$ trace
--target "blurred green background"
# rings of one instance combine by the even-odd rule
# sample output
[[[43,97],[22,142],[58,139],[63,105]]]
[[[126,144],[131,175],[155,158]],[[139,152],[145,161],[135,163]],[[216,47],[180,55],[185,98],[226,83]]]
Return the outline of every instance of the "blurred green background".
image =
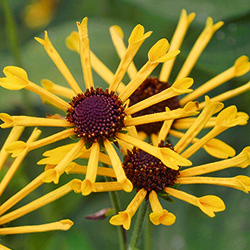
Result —
[[[35,1],[25,0],[10,0],[10,4],[17,26],[17,33],[21,48],[21,62],[28,74],[31,81],[39,84],[42,79],[49,79],[66,86],[66,83],[41,46],[33,38],[34,36],[43,37],[43,30],[46,29],[52,42],[64,60],[79,83],[83,82],[79,56],[75,53],[68,50],[65,44],[65,39],[76,27],[75,21],[81,21],[83,17],[88,16],[89,20],[89,26],[90,45],[95,54],[114,72],[119,62],[109,34],[109,26],[116,24],[122,26],[126,39],[135,25],[139,23],[144,25],[146,31],[152,30],[153,34],[145,43],[139,51],[134,60],[138,68],[146,62],[148,49],[159,39],[164,37],[170,40],[177,24],[180,13],[183,8],[189,12],[196,12],[196,16],[187,33],[170,81],[172,82],[195,40],[203,29],[207,17],[211,16],[215,22],[222,20],[226,23],[214,36],[200,58],[191,74],[195,81],[194,86],[198,86],[212,77],[233,65],[235,59],[242,55],[250,56],[250,6],[248,0],[232,0],[229,5],[228,0],[202,0],[198,1],[188,0],[177,0],[173,1],[153,0],[58,0],[56,6],[53,10],[51,21],[47,24],[39,27],[28,27],[33,23],[25,23],[24,19],[26,6]],[[162,201],[162,206],[175,214],[177,218],[176,223],[169,227],[152,225],[153,237],[153,249],[168,249],[172,250],[193,249],[235,249],[240,250],[249,249],[250,243],[250,197],[239,191],[228,188],[200,185],[182,188],[197,196],[209,194],[217,195],[223,199],[227,207],[226,211],[219,213],[212,219],[203,214],[198,208],[177,200],[172,204]],[[116,228],[108,223],[108,219],[101,221],[86,221],[85,216],[111,206],[108,194],[92,194],[87,197],[72,193],[57,201],[10,223],[9,226],[36,224],[68,218],[75,222],[74,226],[67,232],[52,232],[36,234],[5,236],[1,238],[1,243],[15,250],[52,249],[87,249],[118,249],[118,239]],[[13,115],[21,114],[43,116],[48,113],[54,113],[56,110],[43,104],[38,96],[22,91],[10,91],[0,88],[0,112],[5,112]],[[25,185],[42,171],[42,166],[34,165],[41,157],[42,149],[29,154],[7,189],[1,198],[1,203]],[[243,127],[232,128],[218,137],[235,148],[238,154],[245,146],[250,145],[250,124]],[[0,68],[15,64],[11,52],[4,12],[0,4]],[[226,106],[236,104],[239,110],[250,113],[250,92],[225,102]],[[241,85],[250,80],[250,73],[231,81],[211,92],[211,96]],[[250,175],[250,169],[230,169],[216,174],[216,176],[234,176],[240,174]],[[30,195],[22,204],[40,196],[53,189],[53,184],[43,186]],[[195,165],[217,160],[200,152],[192,159]],[[124,209],[134,195],[121,192],[122,205]],[[95,84],[105,87],[105,83],[94,73]],[[5,139],[9,130],[0,130],[1,145]],[[53,133],[54,129],[43,130],[43,136]],[[61,179],[63,183],[71,178],[67,176]],[[26,129],[24,136],[28,136],[30,130]],[[143,249],[141,241],[138,248]],[[158,75],[159,69],[154,73]]]

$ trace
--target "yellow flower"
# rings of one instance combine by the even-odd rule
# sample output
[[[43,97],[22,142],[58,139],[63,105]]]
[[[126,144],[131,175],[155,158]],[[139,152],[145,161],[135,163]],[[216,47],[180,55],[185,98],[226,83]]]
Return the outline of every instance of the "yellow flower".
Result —
[[[250,69],[250,63],[248,57],[244,55],[238,58],[235,62],[233,66],[203,84],[192,92],[189,88],[192,84],[191,79],[187,78],[190,74],[197,61],[211,39],[213,35],[224,23],[220,22],[214,24],[212,18],[208,17],[205,27],[193,46],[186,60],[180,70],[172,86],[168,81],[177,56],[163,63],[162,68],[158,77],[148,77],[130,97],[130,107],[125,111],[133,117],[149,114],[152,114],[156,111],[164,111],[166,106],[171,110],[182,107],[190,101],[193,101],[222,84],[234,78],[246,74]],[[195,17],[195,13],[188,14],[183,9],[177,27],[169,46],[169,52],[179,50],[181,46],[186,33],[191,23]],[[120,58],[124,56],[126,49],[123,39],[123,31],[119,26],[115,25],[110,28],[110,33],[115,47]],[[250,81],[244,85],[233,90],[228,91],[212,98],[211,101],[223,101],[238,95],[246,91],[250,90]],[[157,134],[159,132],[162,122],[146,124],[138,119],[132,125],[137,125],[137,129],[144,132],[149,135],[153,133]],[[100,67],[96,65],[98,60],[92,52],[91,59],[93,68],[108,84],[112,78],[112,73],[105,67]],[[176,121],[172,126],[180,129],[188,129],[193,120],[189,118],[184,118]],[[76,34],[72,33],[67,39],[67,44],[70,49],[78,51],[78,42]],[[131,80],[136,76],[137,70],[132,61],[127,70],[128,74]],[[126,98],[131,94],[126,92],[127,90],[121,89],[120,98]],[[199,103],[199,110],[204,108],[205,102]],[[189,93],[179,101],[178,95]],[[212,118],[211,122],[206,125],[209,127],[215,126]],[[149,101],[151,95],[155,96]],[[151,106],[157,102],[159,104]]]
[[[170,121],[165,121],[158,136],[152,136],[152,141],[155,146],[159,145],[159,149],[168,148],[169,155],[175,151],[181,157],[187,159],[193,155],[201,148],[213,154],[221,156],[225,158],[232,157],[228,159],[184,169],[175,160],[179,157],[168,158],[169,162],[163,162],[139,148],[134,148],[127,153],[124,158],[123,167],[128,178],[138,192],[125,210],[112,217],[109,222],[114,225],[122,225],[127,231],[130,227],[131,219],[144,199],[148,198],[153,212],[149,215],[151,222],[155,225],[172,225],[175,221],[175,216],[167,210],[163,209],[158,199],[157,192],[161,197],[165,192],[166,197],[172,196],[198,207],[203,212],[209,216],[214,217],[216,212],[224,211],[225,207],[224,203],[219,197],[212,195],[207,195],[200,197],[196,197],[183,191],[179,190],[179,185],[186,184],[205,184],[225,186],[237,189],[247,193],[250,191],[250,177],[241,175],[230,178],[207,177],[202,175],[233,167],[237,167],[246,168],[250,163],[250,147],[246,147],[241,153],[235,156],[235,150],[215,137],[227,129],[239,125],[244,125],[248,119],[247,115],[237,111],[236,106],[231,106],[219,111],[223,108],[222,103],[216,102],[212,102],[207,96],[205,107],[190,127],[185,133],[181,133],[180,139],[173,148],[170,143],[163,144],[167,135],[166,130],[166,125]],[[211,116],[220,111],[215,121],[215,125],[209,132],[199,139],[196,137],[205,126]],[[110,182],[98,187],[98,192],[105,191],[110,189]],[[175,164],[179,168],[173,168]],[[122,188],[117,187],[117,191]]]
[[[5,226],[0,228],[0,235],[17,234],[32,233],[39,232],[43,232],[57,230],[69,230],[74,223],[70,219],[60,220],[60,221],[37,225],[18,226],[16,227]],[[15,219],[16,213],[20,217],[26,214],[59,198],[64,195],[73,189],[60,188],[60,192],[52,192],[47,195],[45,195],[45,199],[38,198],[38,201],[32,202],[24,206],[27,209],[17,209],[18,212],[10,213],[6,215],[0,217],[0,225],[3,225]],[[24,151],[13,161],[3,177],[0,183],[0,197],[3,193],[13,177],[23,161],[27,154],[27,151]],[[21,135],[24,129],[24,126],[15,126],[11,131],[2,148],[0,152],[0,171],[3,167],[9,155],[6,149],[10,143],[16,142]],[[13,206],[20,200],[28,195],[29,191],[27,192],[29,184],[27,186],[16,194],[11,197],[6,201],[1,203],[0,210],[1,215],[6,211]],[[41,133],[41,131],[35,128],[27,141],[27,144],[35,142]],[[0,244],[0,249],[10,249],[6,247]],[[55,195],[58,193],[60,195]]]
[[[0,86],[12,90],[27,89],[41,96],[42,100],[53,105],[59,109],[67,112],[66,119],[59,115],[45,118],[22,116],[11,116],[5,113],[0,113],[0,118],[3,122],[0,126],[6,128],[20,126],[37,126],[62,127],[68,129],[34,142],[26,142],[18,141],[9,145],[6,150],[15,157],[41,147],[74,135],[81,139],[76,143],[70,144],[64,155],[60,154],[58,149],[52,162],[49,161],[45,163],[52,166],[57,158],[56,166],[46,168],[45,172],[35,185],[52,182],[57,184],[60,177],[72,161],[84,154],[89,158],[85,181],[83,180],[81,189],[83,195],[87,195],[93,191],[99,160],[104,157],[101,153],[104,147],[109,157],[109,161],[115,172],[115,176],[125,191],[130,192],[133,187],[131,183],[126,177],[120,160],[112,143],[126,143],[131,140],[131,136],[124,134],[129,130],[133,130],[133,125],[175,119],[197,114],[197,106],[195,102],[189,102],[183,107],[172,111],[168,110],[148,116],[143,116],[131,119],[132,110],[127,114],[129,98],[136,89],[151,73],[158,64],[172,59],[178,54],[179,50],[168,52],[169,44],[165,38],[160,40],[148,51],[148,60],[126,86],[121,82],[135,55],[142,44],[151,34],[151,32],[144,32],[143,26],[137,25],[133,30],[128,40],[128,46],[114,75],[104,69],[105,78],[109,79],[109,86],[105,91],[100,88],[94,86],[91,65],[101,71],[105,66],[90,52],[87,24],[87,17],[81,23],[77,21],[78,32],[73,33],[74,38],[77,37],[86,91],[83,92],[58,53],[50,41],[46,30],[44,39],[36,38],[46,51],[71,88],[62,87],[48,80],[44,80],[41,87],[29,80],[27,73],[19,67],[9,66],[4,68],[5,77],[0,79]],[[191,78],[184,78],[176,82],[160,99],[164,100],[172,96],[192,91],[188,88],[194,83]],[[139,147],[163,161],[170,162],[165,159],[169,154],[168,149],[161,149],[135,139],[132,140],[134,146]],[[171,157],[184,166],[190,165],[191,161],[181,158],[171,151]],[[153,105],[158,102],[160,98],[149,98],[149,103]],[[177,168],[177,164],[172,164],[172,168]],[[72,100],[68,103],[63,98]]]
[[[60,2],[60,0],[37,0],[32,3],[26,6],[26,7],[24,11],[24,21],[27,26],[32,28],[43,27],[47,25],[53,18]]]

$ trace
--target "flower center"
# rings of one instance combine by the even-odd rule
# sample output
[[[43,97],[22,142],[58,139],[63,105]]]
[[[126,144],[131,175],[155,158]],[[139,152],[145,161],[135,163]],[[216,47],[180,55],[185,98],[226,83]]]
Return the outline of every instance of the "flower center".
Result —
[[[144,188],[149,192],[152,190],[157,191],[162,191],[166,187],[173,186],[179,173],[179,170],[174,170],[164,165],[160,160],[153,156],[140,149],[135,148],[131,151],[128,151],[128,154],[124,158],[123,167],[125,172],[128,179],[132,182],[133,186],[139,189]],[[165,146],[162,142],[158,147],[168,147],[172,149],[171,145],[168,142]]]
[[[113,92],[109,93],[107,88],[105,92],[100,88],[96,88],[96,90],[92,89],[87,89],[85,93],[81,93],[74,97],[70,103],[69,103],[72,107],[68,109],[68,113],[65,119],[70,122],[75,124],[75,132],[77,136],[83,138],[90,143],[98,142],[115,137],[115,133],[121,130],[124,126],[124,120],[125,114],[124,109],[120,100],[117,95]]]
[[[170,87],[170,85],[166,82],[162,82],[156,77],[150,77],[145,80],[135,92],[131,95],[130,100],[130,106],[131,106],[147,98],[159,93],[164,90]],[[165,112],[165,107],[168,107],[171,111],[180,107],[179,103],[179,99],[178,96],[176,96],[156,104],[140,111],[132,115],[134,117],[161,112]],[[161,122],[157,122],[155,123],[151,123],[137,126],[138,131],[142,131],[149,135],[153,134],[153,133],[157,134],[159,131],[163,123]]]

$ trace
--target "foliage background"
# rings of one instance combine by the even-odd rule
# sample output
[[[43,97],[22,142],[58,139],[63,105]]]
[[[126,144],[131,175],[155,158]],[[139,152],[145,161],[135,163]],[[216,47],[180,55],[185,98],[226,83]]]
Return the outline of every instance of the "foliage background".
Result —
[[[135,63],[139,69],[146,61],[146,54],[151,45],[164,36],[170,41],[181,11],[184,7],[189,13],[193,11],[198,14],[191,25],[185,38],[178,61],[174,68],[175,75],[195,40],[204,27],[207,16],[211,16],[215,22],[222,20],[226,23],[214,36],[202,55],[191,74],[197,86],[226,69],[232,66],[235,59],[242,55],[250,56],[250,49],[249,42],[250,8],[248,0],[235,0],[231,1],[223,0],[202,0],[198,1],[188,0],[177,0],[173,1],[163,0],[88,0],[60,1],[52,21],[45,27],[33,29],[26,26],[23,21],[24,9],[31,0],[10,0],[11,9],[17,24],[17,31],[21,47],[22,63],[32,81],[38,83],[45,78],[53,80],[58,83],[65,84],[64,80],[39,44],[33,38],[34,36],[43,37],[43,29],[47,30],[54,45],[78,81],[83,83],[80,62],[78,55],[68,50],[65,45],[65,38],[76,28],[75,21],[80,21],[84,16],[89,16],[89,31],[91,48],[102,61],[114,72],[119,62],[111,41],[108,30],[111,25],[118,24],[124,29],[126,38],[137,23],[144,25],[146,31],[153,30],[153,34],[144,44],[135,59]],[[172,250],[193,249],[229,249],[245,250],[250,246],[250,201],[248,196],[239,191],[226,188],[201,185],[185,187],[188,192],[198,195],[215,194],[222,198],[225,202],[227,207],[226,211],[217,214],[215,218],[210,219],[195,207],[177,200],[172,204],[162,202],[164,207],[175,214],[177,218],[176,223],[170,227],[160,226],[152,226],[153,236],[153,249],[168,249]],[[9,224],[10,226],[42,223],[59,220],[63,218],[69,218],[76,223],[68,232],[52,232],[35,234],[8,236],[2,237],[1,242],[14,249],[66,249],[104,249],[118,249],[118,240],[116,228],[108,223],[108,219],[101,221],[88,221],[84,217],[106,207],[110,207],[108,194],[92,194],[86,198],[72,193],[61,199]],[[1,88],[0,93],[0,112],[5,112],[11,114],[35,114],[41,116],[56,111],[43,105],[39,98],[35,95],[21,91],[8,91]],[[30,181],[42,171],[42,166],[35,165],[44,149],[29,155],[10,184],[6,193],[0,198],[2,202]],[[219,137],[234,147],[238,154],[245,146],[250,145],[250,125],[244,127],[232,129]],[[0,10],[0,67],[14,64],[10,51],[9,41],[6,35],[6,22],[1,8]],[[238,97],[226,102],[226,106],[236,104],[239,110],[244,111],[250,114],[250,93],[246,93]],[[249,74],[233,80],[211,93],[213,95],[238,86],[249,81]],[[53,184],[42,187],[30,195],[23,204],[53,189]],[[217,160],[200,152],[193,160],[195,165]],[[218,176],[231,176],[239,174],[250,174],[249,170],[232,169],[218,173]],[[125,194],[121,193],[122,205],[124,209],[134,194]],[[1,130],[0,134],[1,142],[5,140],[8,131]],[[94,80],[104,86],[103,81],[95,74]],[[53,129],[43,131],[43,136],[51,134]],[[139,249],[143,248],[140,241]],[[61,180],[66,182],[68,177]],[[31,131],[27,130],[26,136]]]

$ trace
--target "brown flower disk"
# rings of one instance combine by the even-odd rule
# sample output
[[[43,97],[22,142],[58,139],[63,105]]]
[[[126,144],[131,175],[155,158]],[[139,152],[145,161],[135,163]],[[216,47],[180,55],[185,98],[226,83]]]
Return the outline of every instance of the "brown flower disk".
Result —
[[[125,115],[124,110],[122,103],[118,97],[114,92],[109,92],[107,88],[105,92],[100,88],[92,89],[87,89],[85,93],[81,93],[74,97],[70,103],[69,103],[72,107],[68,109],[68,113],[65,119],[70,122],[75,124],[75,132],[77,136],[83,138],[87,141],[91,143],[98,141],[98,142],[102,141],[106,139],[115,137],[115,133],[121,130],[124,126],[124,119]]]
[[[124,158],[123,167],[127,177],[137,189],[145,188],[149,193],[151,190],[158,191],[162,191],[166,187],[171,186],[175,183],[176,179],[179,174],[179,170],[174,170],[166,166],[157,158],[139,149],[134,148],[132,151],[128,151],[126,156]],[[172,149],[171,145],[168,143],[164,145],[163,142],[158,147],[167,147]]]

